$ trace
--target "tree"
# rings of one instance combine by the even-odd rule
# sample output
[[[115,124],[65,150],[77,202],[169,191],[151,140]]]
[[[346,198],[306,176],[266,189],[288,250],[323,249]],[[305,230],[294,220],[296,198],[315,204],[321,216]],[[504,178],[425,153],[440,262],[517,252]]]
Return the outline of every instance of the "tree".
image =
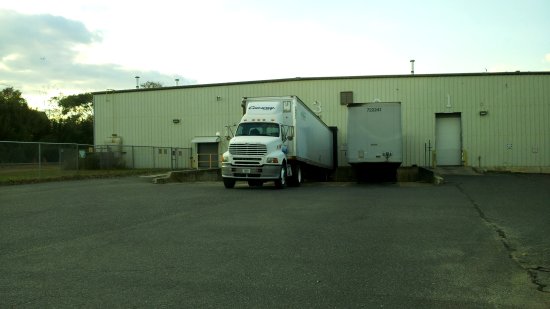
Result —
[[[93,144],[93,95],[90,93],[83,93],[74,95],[54,97],[49,101],[57,104],[59,110],[52,112],[50,116],[52,119],[52,133],[50,137],[57,142],[67,142],[74,143]]]
[[[50,133],[50,121],[45,113],[29,108],[25,99],[21,96],[21,92],[11,87],[3,89],[0,93],[0,140],[27,141],[39,141]]]
[[[146,82],[141,84],[140,87],[143,88],[162,88],[163,86],[163,84],[159,82],[148,81]]]
[[[51,121],[52,125],[51,135],[49,136],[49,140],[53,142],[68,143],[93,144],[93,118],[91,117],[81,120],[75,116],[67,118],[61,119],[55,119]]]
[[[90,93],[83,93],[74,95],[54,97],[50,99],[50,102],[56,103],[60,109],[61,115],[53,115],[51,116],[62,118],[70,118],[76,116],[79,120],[83,120],[90,117],[93,117],[93,95]]]
[[[0,93],[0,141],[29,141],[34,142],[41,141],[75,143],[93,144],[93,114],[92,105],[93,97],[91,93],[86,93],[68,96],[54,97],[51,101],[57,103],[59,110],[50,114],[50,118],[46,113],[29,108],[25,99],[21,96],[21,92],[11,87],[3,89]]]

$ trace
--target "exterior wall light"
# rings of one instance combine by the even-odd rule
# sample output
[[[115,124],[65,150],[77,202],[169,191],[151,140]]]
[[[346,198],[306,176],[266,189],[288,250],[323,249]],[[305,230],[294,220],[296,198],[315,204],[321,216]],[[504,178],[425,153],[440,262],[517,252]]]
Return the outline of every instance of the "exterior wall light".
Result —
[[[488,115],[488,111],[480,111],[479,114],[480,116],[484,116]]]
[[[174,119],[171,121],[175,124],[178,124],[182,121],[179,119]]]

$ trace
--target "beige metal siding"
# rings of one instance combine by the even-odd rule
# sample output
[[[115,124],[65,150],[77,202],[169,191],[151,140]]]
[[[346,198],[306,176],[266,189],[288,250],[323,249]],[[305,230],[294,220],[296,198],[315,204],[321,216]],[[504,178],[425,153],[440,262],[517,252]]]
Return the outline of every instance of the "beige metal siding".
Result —
[[[352,91],[355,103],[376,102],[402,102],[404,166],[425,165],[424,144],[430,141],[435,147],[435,113],[461,113],[462,125],[462,140],[465,164],[493,169],[528,168],[538,169],[550,167],[550,74],[480,74],[473,75],[369,77],[357,78],[296,79],[280,81],[186,87],[145,91],[121,92],[95,95],[95,134],[96,144],[102,144],[104,139],[115,133],[121,136],[125,145],[136,145],[182,147],[193,147],[190,140],[196,136],[214,136],[217,131],[221,133],[220,153],[227,147],[226,126],[238,123],[242,114],[241,101],[242,96],[264,96],[297,95],[312,109],[317,109],[313,104],[316,100],[322,106],[321,117],[329,126],[338,126],[338,154],[340,167],[346,165],[347,106],[340,105],[340,91]],[[489,112],[486,116],[479,116],[481,110]],[[172,119],[181,119],[180,124],[174,124]]]

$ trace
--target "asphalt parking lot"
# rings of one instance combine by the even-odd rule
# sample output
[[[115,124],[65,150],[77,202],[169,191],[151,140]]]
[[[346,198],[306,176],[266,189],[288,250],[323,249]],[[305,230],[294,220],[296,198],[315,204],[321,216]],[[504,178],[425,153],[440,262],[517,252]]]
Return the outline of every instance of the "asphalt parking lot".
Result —
[[[349,308],[550,308],[548,271],[550,267],[550,175],[489,174],[482,176],[451,176],[440,186],[414,183],[392,184],[310,183],[298,188],[276,190],[271,187],[253,188],[238,184],[234,190],[226,190],[220,182],[182,183],[155,185],[138,178],[89,180],[0,187],[0,308],[124,307],[153,308],[164,307]]]

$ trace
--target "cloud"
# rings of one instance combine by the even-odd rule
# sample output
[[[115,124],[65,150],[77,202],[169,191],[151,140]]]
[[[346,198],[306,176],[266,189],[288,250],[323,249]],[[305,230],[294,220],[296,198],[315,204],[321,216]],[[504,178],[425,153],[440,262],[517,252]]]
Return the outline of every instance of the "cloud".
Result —
[[[2,26],[0,29],[0,33],[3,43],[0,47],[0,53],[4,66],[8,66],[8,74],[27,73],[40,70],[40,64],[46,59],[59,59],[58,63],[61,65],[72,61],[73,55],[72,47],[78,44],[89,44],[100,38],[97,35],[88,31],[82,23],[51,15],[24,15],[11,11],[2,10],[0,13],[0,22]],[[17,55],[17,59],[13,59],[13,55]]]
[[[155,71],[144,71],[111,64],[101,64],[85,63],[81,61],[80,52],[86,48],[102,43],[102,33],[89,31],[83,23],[62,17],[45,14],[41,15],[27,15],[18,13],[14,11],[0,10],[0,36],[2,40],[0,47],[0,85],[4,87],[9,85],[21,90],[31,106],[45,108],[37,105],[62,92],[68,94],[87,91],[99,91],[109,88],[117,89],[132,88],[135,82],[134,75],[142,76],[142,81],[159,81],[167,86],[173,85],[174,76]],[[180,77],[180,84],[193,83],[193,81]],[[36,99],[40,97],[40,102],[29,102]]]

